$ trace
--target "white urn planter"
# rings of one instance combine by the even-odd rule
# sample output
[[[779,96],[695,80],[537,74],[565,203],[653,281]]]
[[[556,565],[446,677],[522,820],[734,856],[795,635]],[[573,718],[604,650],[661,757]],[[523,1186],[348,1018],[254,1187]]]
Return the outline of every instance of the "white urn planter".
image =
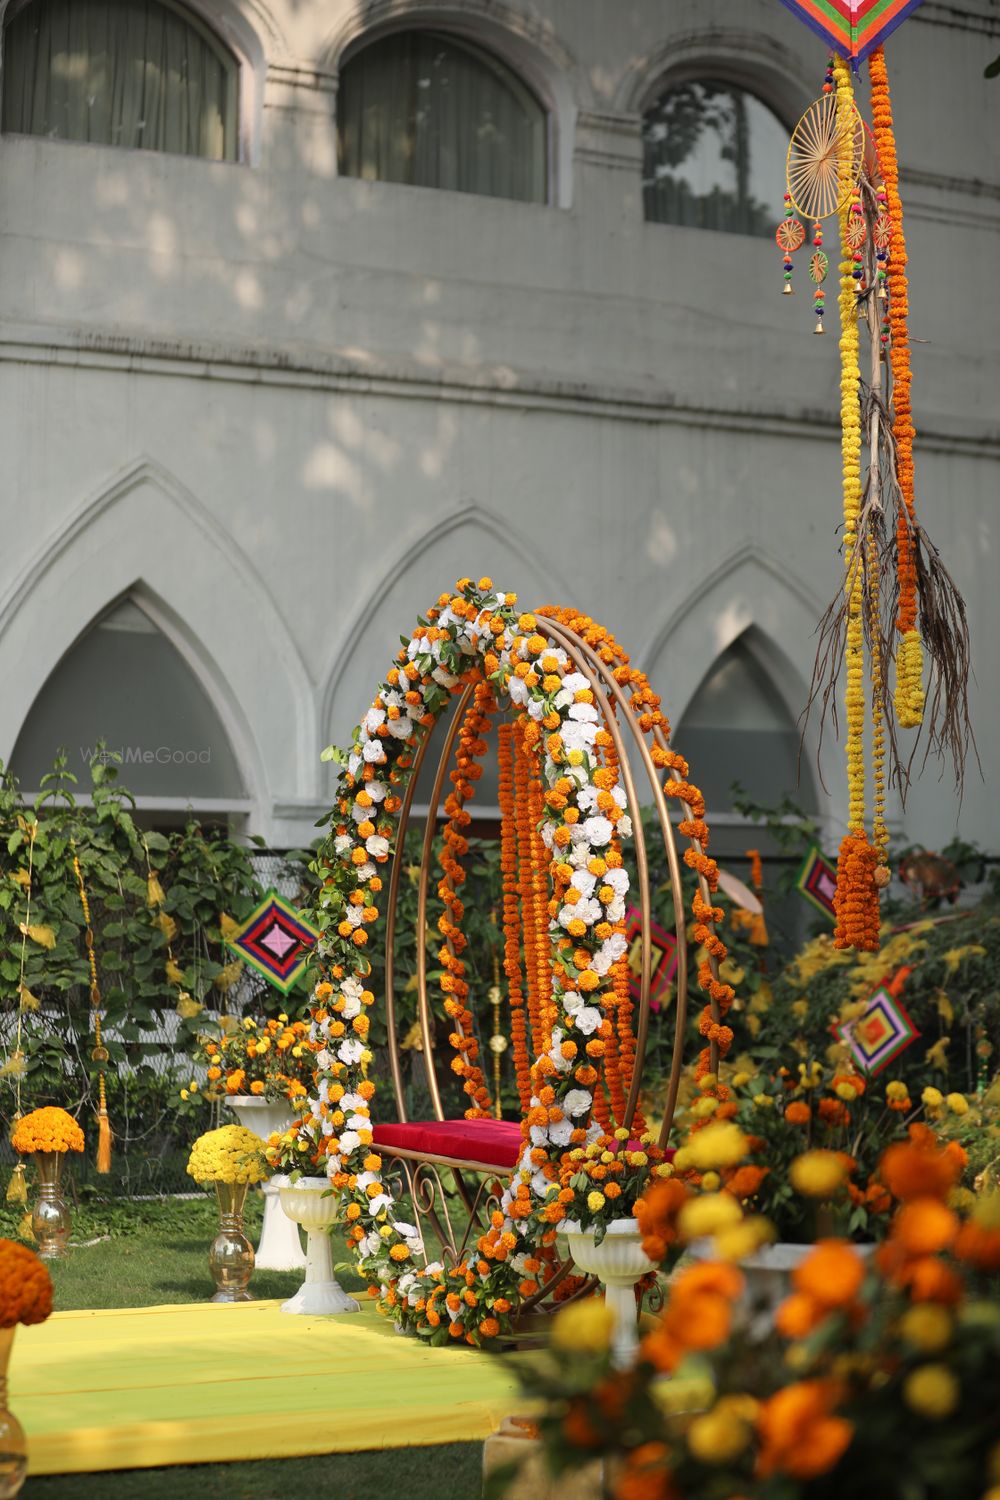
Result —
[[[763,1247],[737,1262],[745,1280],[745,1289],[740,1301],[740,1313],[751,1339],[763,1339],[773,1330],[776,1311],[793,1290],[792,1275],[801,1262],[813,1251],[815,1245],[787,1242],[779,1242]],[[693,1241],[688,1250],[697,1259],[702,1261],[715,1259],[711,1239]],[[874,1244],[859,1244],[851,1247],[864,1262],[875,1248]]]
[[[263,1181],[264,1207],[262,1231],[255,1255],[257,1269],[282,1270],[302,1270],[307,1263],[297,1226],[285,1215],[280,1206],[275,1179]],[[294,1123],[295,1115],[285,1100],[271,1101],[252,1095],[235,1095],[227,1097],[227,1102],[237,1115],[240,1124],[265,1140],[272,1134],[282,1132]]]
[[[277,1176],[271,1180],[277,1185],[282,1209],[291,1221],[302,1225],[307,1234],[306,1269],[305,1280],[294,1296],[282,1304],[281,1309],[285,1313],[323,1315],[358,1312],[360,1304],[343,1290],[334,1273],[330,1230],[336,1221],[337,1198],[330,1190],[330,1183],[326,1177],[304,1177],[293,1183],[288,1176]]]
[[[574,1263],[582,1273],[597,1276],[605,1287],[605,1300],[614,1317],[611,1349],[613,1362],[618,1369],[629,1368],[635,1361],[638,1349],[638,1313],[634,1290],[639,1281],[656,1267],[642,1249],[642,1236],[634,1217],[611,1220],[601,1244],[596,1244],[593,1229],[563,1231]]]

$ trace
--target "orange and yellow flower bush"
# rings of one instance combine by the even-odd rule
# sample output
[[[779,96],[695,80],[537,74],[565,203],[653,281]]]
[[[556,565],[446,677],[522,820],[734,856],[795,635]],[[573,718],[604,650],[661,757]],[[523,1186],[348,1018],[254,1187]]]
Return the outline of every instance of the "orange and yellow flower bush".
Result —
[[[0,1328],[10,1328],[21,1322],[27,1325],[39,1323],[48,1318],[52,1310],[53,1290],[49,1272],[37,1255],[26,1247],[6,1239],[0,1239]]]
[[[30,1112],[17,1121],[11,1135],[11,1143],[15,1151],[21,1154],[28,1154],[36,1152],[82,1152],[84,1148],[84,1133],[75,1119],[61,1107],[47,1106]]]
[[[738,1268],[723,1257],[674,1274],[662,1319],[643,1339],[638,1366],[622,1373],[611,1368],[608,1326],[580,1310],[557,1316],[548,1359],[521,1374],[527,1389],[545,1404],[536,1423],[552,1469],[559,1473],[604,1458],[613,1500],[702,1500],[708,1496],[764,1500],[824,1500],[837,1495],[992,1500],[1000,1473],[1000,1312],[993,1279],[1000,1270],[1000,1191],[959,1202],[955,1190],[963,1166],[961,1150],[917,1122],[883,1154],[877,1171],[895,1205],[884,1239],[870,1258],[842,1239],[822,1239],[802,1258],[772,1330],[763,1335],[744,1314],[745,1282]],[[665,1199],[656,1215],[684,1234],[685,1209],[659,1185],[649,1195]],[[676,1375],[682,1400],[674,1404],[659,1378],[664,1370]]]
[[[314,1083],[318,1045],[311,1037],[309,1023],[291,1020],[283,1013],[277,1017],[260,1022],[248,1016],[238,1024],[226,1017],[215,1033],[202,1035],[193,1057],[206,1068],[205,1082],[199,1086],[196,1080],[179,1092],[183,1103],[201,1098],[210,1101],[227,1096],[249,1095],[271,1101],[286,1099],[294,1108],[303,1108]]]

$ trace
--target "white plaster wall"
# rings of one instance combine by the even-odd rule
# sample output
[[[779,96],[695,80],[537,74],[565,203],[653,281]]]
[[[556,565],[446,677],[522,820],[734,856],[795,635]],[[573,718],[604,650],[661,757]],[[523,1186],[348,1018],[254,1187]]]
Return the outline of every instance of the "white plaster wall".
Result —
[[[583,606],[614,629],[651,674],[675,723],[717,653],[751,622],[771,641],[776,682],[797,712],[813,659],[812,625],[838,584],[837,341],[812,338],[808,296],[780,299],[780,259],[766,241],[642,223],[637,110],[665,68],[699,66],[761,84],[790,116],[819,90],[823,51],[776,0],[545,0],[533,3],[277,0],[205,0],[247,55],[245,160],[234,166],[32,139],[0,137],[0,495],[6,544],[0,556],[0,755],[7,756],[44,676],[103,604],[130,586],[142,588],[218,703],[253,790],[253,825],[276,843],[308,838],[327,791],[317,752],[351,728],[403,629],[460,572],[488,573],[532,603],[554,598]],[[968,601],[978,670],[975,724],[988,777],[1000,724],[992,665],[1000,632],[994,553],[1000,422],[1000,306],[995,288],[1000,181],[994,138],[1000,86],[984,83],[981,69],[1000,47],[995,6],[925,4],[890,44],[911,266],[916,408],[920,510]],[[506,51],[551,103],[557,122],[555,202],[543,207],[336,178],[334,119],[337,59],[365,30],[408,16],[458,28]],[[956,829],[1000,851],[1000,813],[973,776],[962,809],[931,773],[912,792],[905,828],[912,838],[940,844]],[[844,811],[839,756],[827,757],[832,826]]]

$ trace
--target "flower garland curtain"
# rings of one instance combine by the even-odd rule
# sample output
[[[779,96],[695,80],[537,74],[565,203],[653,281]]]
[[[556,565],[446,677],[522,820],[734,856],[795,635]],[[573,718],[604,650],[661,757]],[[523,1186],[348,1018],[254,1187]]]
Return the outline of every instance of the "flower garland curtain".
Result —
[[[4,29],[2,131],[229,160],[237,158],[237,66],[235,58],[190,16],[161,0],[33,0],[14,15]]]

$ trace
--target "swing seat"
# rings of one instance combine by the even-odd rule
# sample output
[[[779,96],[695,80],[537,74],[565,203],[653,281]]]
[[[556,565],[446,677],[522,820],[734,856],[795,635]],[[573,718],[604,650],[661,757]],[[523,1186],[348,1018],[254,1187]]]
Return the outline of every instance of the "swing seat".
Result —
[[[521,1146],[521,1122],[483,1118],[462,1119],[414,1121],[398,1124],[376,1125],[373,1132],[373,1145],[387,1154],[410,1160],[424,1160],[474,1171],[512,1170],[517,1162]]]

